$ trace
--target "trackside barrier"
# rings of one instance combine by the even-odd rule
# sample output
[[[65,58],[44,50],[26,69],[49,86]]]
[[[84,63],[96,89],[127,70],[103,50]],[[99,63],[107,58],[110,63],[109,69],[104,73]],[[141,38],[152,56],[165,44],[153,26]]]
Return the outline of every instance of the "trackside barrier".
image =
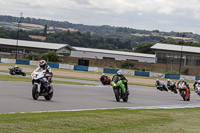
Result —
[[[200,80],[200,77],[195,77],[195,80]]]
[[[161,73],[150,72],[150,77],[157,78],[164,78],[165,74]]]
[[[74,65],[74,70],[87,71],[88,71],[88,66],[84,66]]]
[[[28,60],[16,60],[16,64],[17,64],[30,65],[30,61]]]
[[[30,61],[30,65],[37,66],[39,65],[39,61]]]
[[[103,73],[109,73],[116,74],[119,69],[114,69],[108,68],[104,68],[103,71]]]
[[[131,70],[121,69],[122,74],[125,75],[134,75],[135,71],[133,70]]]
[[[65,69],[74,70],[74,65],[66,64],[59,64],[59,68],[61,69]]]
[[[98,72],[103,73],[103,68],[94,67],[90,67],[89,66],[88,71],[94,72]]]
[[[48,63],[49,66],[53,68],[59,68],[59,64],[57,63]]]
[[[165,74],[165,78],[170,79],[180,79],[180,75],[172,74]]]
[[[1,63],[7,63],[12,64],[16,64],[16,60],[15,59],[11,59],[1,58]]]
[[[139,71],[135,71],[135,76],[144,76],[149,77],[150,76],[150,72]]]
[[[190,76],[182,75],[179,77],[185,79],[183,80],[187,80],[194,81],[195,80],[195,76]]]
[[[0,64],[1,62],[1,57],[0,59]]]

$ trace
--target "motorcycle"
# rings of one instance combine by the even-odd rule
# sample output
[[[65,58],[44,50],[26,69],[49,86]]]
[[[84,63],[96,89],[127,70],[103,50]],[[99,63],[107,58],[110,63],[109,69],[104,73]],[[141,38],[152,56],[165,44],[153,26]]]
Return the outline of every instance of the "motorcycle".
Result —
[[[158,90],[163,91],[168,91],[168,88],[167,90],[166,86],[164,82],[159,82],[159,84],[156,83],[156,86]]]
[[[101,82],[103,85],[110,85],[111,81],[111,78],[107,76],[103,75],[99,78]]]
[[[9,73],[12,75],[19,75],[26,76],[26,73],[23,71],[24,70],[18,67],[12,67],[14,68],[9,68]]]
[[[45,70],[41,69],[37,69],[39,70],[36,70],[31,74],[32,78],[32,96],[34,100],[37,100],[39,96],[45,96],[43,97],[47,100],[51,100],[53,96],[53,88],[52,84],[48,86],[48,82],[45,77],[46,77],[46,73]]]
[[[111,83],[111,87],[112,85],[115,96],[117,102],[119,102],[121,98],[123,101],[123,102],[127,102],[128,100],[128,95],[129,95],[127,91],[126,86],[123,84],[128,82],[125,80],[118,80],[115,78],[114,77],[112,82]]]
[[[176,82],[174,81],[170,81],[172,82],[167,82],[167,86],[168,90],[171,90],[171,92],[177,93]]]
[[[199,95],[200,97],[200,84],[196,83],[198,84],[196,84],[194,89],[198,96]]]
[[[190,95],[189,90],[184,82],[180,82],[177,86],[177,90],[178,89],[180,94],[182,97],[184,101],[190,101]]]

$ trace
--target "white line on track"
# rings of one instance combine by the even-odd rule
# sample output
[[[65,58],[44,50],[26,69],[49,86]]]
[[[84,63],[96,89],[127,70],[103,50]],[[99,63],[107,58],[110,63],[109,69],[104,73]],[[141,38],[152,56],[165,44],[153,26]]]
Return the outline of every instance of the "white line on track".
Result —
[[[23,113],[37,113],[52,112],[64,112],[79,111],[84,111],[99,110],[115,109],[128,109],[132,110],[143,109],[174,109],[189,108],[195,108],[200,107],[200,103],[199,105],[189,104],[187,105],[174,105],[158,106],[148,106],[132,107],[125,107],[109,108],[99,108],[85,109],[81,109],[65,110],[53,110],[43,111],[39,111],[23,112],[14,112],[4,113],[0,113],[1,114],[8,114]]]

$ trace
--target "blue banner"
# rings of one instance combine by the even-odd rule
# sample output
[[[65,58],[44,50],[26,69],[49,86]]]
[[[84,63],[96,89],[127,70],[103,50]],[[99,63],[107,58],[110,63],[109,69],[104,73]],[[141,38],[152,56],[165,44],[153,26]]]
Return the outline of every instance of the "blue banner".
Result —
[[[117,71],[120,69],[114,69],[108,68],[104,68],[103,71],[103,73],[106,73],[117,74]]]
[[[180,75],[172,74],[165,74],[165,78],[168,79],[180,79]]]
[[[59,64],[57,63],[46,63],[52,68],[59,68]]]
[[[74,65],[74,70],[87,71],[88,71],[88,66],[86,66]]]
[[[150,76],[150,72],[139,71],[135,71],[135,76],[144,76],[149,77]]]
[[[16,60],[16,64],[17,64],[30,65],[30,61],[28,60]]]

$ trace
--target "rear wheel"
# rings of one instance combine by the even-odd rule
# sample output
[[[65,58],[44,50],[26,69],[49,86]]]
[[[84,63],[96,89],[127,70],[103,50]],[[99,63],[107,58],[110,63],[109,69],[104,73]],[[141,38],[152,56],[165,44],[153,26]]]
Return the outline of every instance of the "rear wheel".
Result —
[[[117,102],[121,101],[120,100],[120,98],[119,89],[114,89],[115,97]]]
[[[127,102],[128,100],[128,94],[124,94],[125,96],[123,98],[123,102]]]
[[[44,96],[46,100],[51,100],[53,96],[53,86],[51,86],[51,89],[49,91],[47,96]]]
[[[34,100],[37,100],[39,96],[38,87],[38,86],[34,84],[32,90],[32,96]]]
[[[189,93],[187,100],[188,101],[190,101],[190,95]]]

